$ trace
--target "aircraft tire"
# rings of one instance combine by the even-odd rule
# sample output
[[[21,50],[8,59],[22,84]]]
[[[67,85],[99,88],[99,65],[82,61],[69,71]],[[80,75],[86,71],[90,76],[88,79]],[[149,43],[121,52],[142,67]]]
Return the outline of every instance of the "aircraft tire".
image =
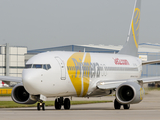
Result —
[[[55,109],[60,110],[58,109],[62,109],[61,108],[60,98],[56,99],[55,100]]]
[[[45,103],[42,103],[42,110],[45,110]]]
[[[127,104],[123,105],[123,108],[126,109],[130,109],[130,104]]]
[[[37,110],[40,110],[40,103],[37,103]]]
[[[114,108],[116,109],[120,109],[121,107],[121,105],[115,98],[114,103]]]
[[[65,98],[64,103],[64,109],[70,109],[70,102],[69,98]]]

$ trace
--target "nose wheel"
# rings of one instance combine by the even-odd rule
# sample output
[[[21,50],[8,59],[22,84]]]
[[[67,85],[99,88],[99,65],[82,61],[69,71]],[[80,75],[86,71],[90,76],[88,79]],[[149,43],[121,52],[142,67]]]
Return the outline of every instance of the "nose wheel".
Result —
[[[45,103],[41,102],[39,103],[37,103],[37,110],[41,110],[42,107],[42,110],[45,110]]]
[[[64,105],[64,109],[67,109],[65,110],[70,109],[70,102],[69,98],[62,99],[64,98],[62,97],[55,99],[55,108],[56,110],[60,110],[62,105]]]

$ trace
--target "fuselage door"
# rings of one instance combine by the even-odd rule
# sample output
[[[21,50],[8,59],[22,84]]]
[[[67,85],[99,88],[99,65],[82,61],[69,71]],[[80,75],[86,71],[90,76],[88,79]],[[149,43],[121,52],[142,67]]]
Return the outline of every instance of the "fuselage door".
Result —
[[[65,65],[63,61],[61,61],[63,60],[58,57],[55,57],[59,64],[61,69],[61,80],[65,80],[66,78],[66,74]]]

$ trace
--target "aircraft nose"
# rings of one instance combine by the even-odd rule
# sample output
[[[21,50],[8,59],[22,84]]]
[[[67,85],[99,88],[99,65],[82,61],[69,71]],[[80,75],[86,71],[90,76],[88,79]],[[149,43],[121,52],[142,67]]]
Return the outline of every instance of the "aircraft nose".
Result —
[[[22,77],[23,83],[30,83],[30,82],[32,78],[32,74],[27,72],[28,71],[23,71]]]
[[[28,70],[23,70],[22,76],[22,80],[24,87],[27,91],[28,92],[31,94],[38,94],[38,91],[36,89],[36,84],[38,77],[38,73],[34,71]]]

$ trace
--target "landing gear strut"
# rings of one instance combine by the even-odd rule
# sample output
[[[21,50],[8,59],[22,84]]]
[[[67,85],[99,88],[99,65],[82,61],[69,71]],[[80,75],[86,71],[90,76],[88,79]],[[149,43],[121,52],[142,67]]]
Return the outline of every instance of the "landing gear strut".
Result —
[[[45,110],[45,103],[42,102],[44,101],[39,101],[41,102],[37,103],[37,110],[41,110],[42,107],[42,110]]]
[[[64,105],[64,109],[70,109],[70,102],[69,98],[62,99],[64,98],[62,97],[55,99],[55,109],[59,110],[60,108],[61,110],[61,106]]]
[[[114,103],[114,108],[116,109],[120,109],[122,104],[120,104],[115,98]],[[123,107],[125,109],[129,109],[130,108],[130,104],[124,104]]]

